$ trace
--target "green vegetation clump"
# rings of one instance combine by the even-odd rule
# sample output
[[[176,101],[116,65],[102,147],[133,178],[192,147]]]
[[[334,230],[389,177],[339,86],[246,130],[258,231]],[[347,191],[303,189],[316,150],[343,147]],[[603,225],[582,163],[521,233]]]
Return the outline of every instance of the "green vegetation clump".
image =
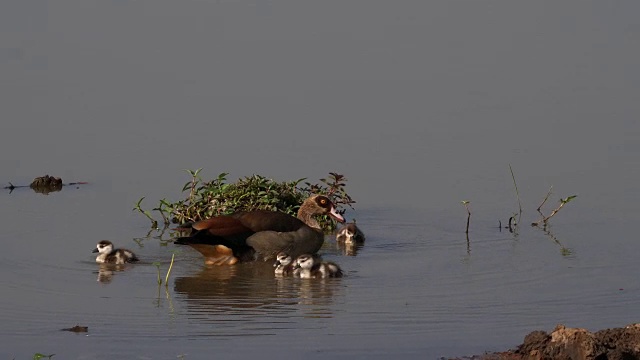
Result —
[[[172,203],[162,199],[159,206],[153,210],[158,211],[163,218],[166,226],[172,223],[181,224],[197,221],[219,215],[229,214],[238,211],[247,211],[260,209],[283,212],[296,216],[300,206],[305,199],[314,194],[320,194],[328,196],[334,203],[339,213],[345,213],[344,205],[353,208],[354,200],[346,193],[345,188],[347,179],[342,175],[331,172],[327,178],[320,179],[320,183],[313,184],[306,182],[304,178],[293,181],[278,182],[260,175],[254,175],[242,178],[233,183],[227,181],[227,173],[221,173],[214,180],[204,181],[199,174],[202,169],[194,170],[186,170],[192,177],[182,188],[182,192],[187,194],[185,199]],[[141,198],[134,208],[149,218],[152,222],[152,227],[157,227],[157,223],[148,211],[143,210],[140,205],[144,198]],[[336,225],[327,217],[318,219],[325,230],[332,230]]]
[[[47,358],[50,359],[56,354],[44,355],[46,354],[36,353],[33,357],[34,360],[39,360],[43,358]]]

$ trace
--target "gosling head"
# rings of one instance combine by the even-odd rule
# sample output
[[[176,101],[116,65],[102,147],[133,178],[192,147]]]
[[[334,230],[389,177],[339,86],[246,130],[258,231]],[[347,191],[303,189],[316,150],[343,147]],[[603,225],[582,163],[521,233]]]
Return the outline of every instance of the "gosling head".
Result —
[[[281,252],[277,254],[275,264],[274,262],[274,267],[281,266],[286,266],[292,263],[293,261],[292,257],[284,252]]]
[[[92,251],[93,253],[108,254],[112,252],[114,248],[113,244],[109,241],[107,240],[103,240],[98,243],[96,248]]]
[[[306,254],[304,254],[299,256],[296,260],[296,262],[295,267],[304,269],[309,270],[314,266],[315,260],[312,255]]]

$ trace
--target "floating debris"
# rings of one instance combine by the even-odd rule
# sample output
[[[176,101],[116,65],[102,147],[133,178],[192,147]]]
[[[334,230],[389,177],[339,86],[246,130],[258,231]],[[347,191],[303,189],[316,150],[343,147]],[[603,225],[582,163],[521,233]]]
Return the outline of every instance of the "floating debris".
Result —
[[[8,189],[11,193],[14,189],[21,188],[25,188],[29,187],[37,193],[47,194],[53,192],[61,191],[63,186],[80,185],[89,184],[86,182],[73,182],[66,184],[63,183],[61,178],[48,175],[44,175],[46,176],[36,177],[30,185],[15,185],[10,182],[9,181],[9,185],[4,187],[4,189]]]
[[[29,186],[36,192],[46,194],[50,192],[61,191],[63,184],[61,178],[48,175],[43,176],[35,178]]]
[[[88,327],[86,326],[75,325],[74,327],[68,328],[64,328],[60,330],[62,331],[67,331],[79,333],[88,332]]]

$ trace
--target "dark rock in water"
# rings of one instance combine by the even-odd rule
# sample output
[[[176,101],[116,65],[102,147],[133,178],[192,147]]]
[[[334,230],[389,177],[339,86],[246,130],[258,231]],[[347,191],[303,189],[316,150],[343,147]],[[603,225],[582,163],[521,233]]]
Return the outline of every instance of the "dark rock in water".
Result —
[[[33,190],[39,193],[47,194],[47,193],[61,190],[63,185],[61,178],[46,175],[44,176],[35,178],[30,185]]]
[[[541,331],[534,331],[525,336],[524,342],[514,350],[468,357],[464,359],[493,360],[518,360],[522,359],[531,360],[625,360],[640,359],[640,324],[632,324],[622,328],[614,328],[602,330],[594,333],[582,328],[568,328],[563,325],[557,325],[551,334]]]
[[[61,331],[67,331],[79,333],[86,332],[88,332],[88,327],[86,326],[75,325],[74,327],[61,329]]]

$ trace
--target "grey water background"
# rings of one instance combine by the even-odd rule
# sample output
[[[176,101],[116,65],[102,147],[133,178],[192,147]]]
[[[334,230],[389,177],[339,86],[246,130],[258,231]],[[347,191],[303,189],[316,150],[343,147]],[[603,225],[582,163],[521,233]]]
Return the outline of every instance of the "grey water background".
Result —
[[[39,352],[67,359],[136,359],[281,357],[336,358],[432,358],[469,355],[515,347],[530,330],[550,330],[558,323],[595,330],[638,322],[637,230],[640,170],[639,71],[640,4],[636,2],[378,1],[7,1],[0,3],[0,182],[27,185],[34,177],[46,174],[88,183],[44,196],[25,189],[1,192],[0,357],[22,359]],[[269,263],[224,268],[204,268],[197,253],[181,247],[167,289],[156,287],[156,260],[165,272],[174,249],[169,232],[149,231],[149,221],[130,210],[142,195],[149,210],[161,199],[178,200],[189,169],[199,168],[206,179],[228,171],[230,180],[256,173],[284,181],[306,177],[313,183],[331,171],[345,174],[357,209],[346,212],[347,219],[356,218],[368,237],[356,256],[346,256],[328,236],[322,255],[341,264],[348,276],[337,281],[305,282],[273,279]],[[89,252],[101,238],[136,251],[144,262],[113,273],[110,282],[97,282],[100,269]],[[562,196],[579,195],[553,218],[547,232],[527,225],[538,218],[535,209],[552,185],[554,192],[544,209],[548,214]],[[525,212],[517,234],[498,229],[519,208],[508,166],[513,167]],[[467,241],[462,200],[471,200],[471,230]],[[88,335],[58,331],[76,324],[90,326]]]

